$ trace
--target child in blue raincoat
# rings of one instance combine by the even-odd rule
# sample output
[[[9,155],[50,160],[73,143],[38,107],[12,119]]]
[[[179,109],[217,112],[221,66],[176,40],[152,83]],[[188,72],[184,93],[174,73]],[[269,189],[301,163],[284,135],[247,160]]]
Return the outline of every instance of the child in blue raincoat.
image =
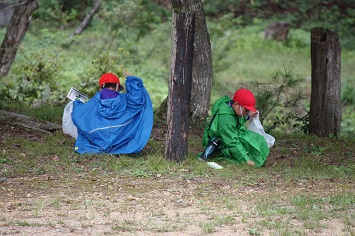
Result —
[[[86,153],[132,154],[140,152],[145,146],[150,136],[153,124],[153,111],[151,99],[143,84],[142,79],[137,77],[128,75],[125,83],[126,93],[119,93],[124,89],[120,82],[118,76],[111,73],[104,73],[99,80],[100,91],[95,94],[95,96],[85,103],[77,100],[73,104],[73,110],[71,116],[72,120],[78,131],[78,134],[75,145],[75,151],[81,154]]]

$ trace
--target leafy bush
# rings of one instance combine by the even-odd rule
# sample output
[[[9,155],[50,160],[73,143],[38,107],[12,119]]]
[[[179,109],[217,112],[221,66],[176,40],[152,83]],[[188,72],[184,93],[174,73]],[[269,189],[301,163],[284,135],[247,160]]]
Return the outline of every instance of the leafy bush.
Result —
[[[57,103],[60,97],[60,88],[58,88],[58,81],[61,80],[62,60],[59,56],[59,52],[54,45],[55,44],[56,36],[45,29],[43,29],[37,39],[30,34],[27,35],[29,40],[26,44],[22,44],[18,51],[17,59],[13,64],[10,73],[0,83],[0,91],[5,99],[22,102],[28,106],[48,103],[53,104]]]
[[[12,73],[4,83],[3,86],[7,87],[3,91],[9,99],[10,98],[21,101],[29,105],[33,105],[34,103],[39,102],[43,103],[47,102],[51,103],[57,100],[57,86],[55,80],[56,76],[56,72],[60,69],[60,62],[53,58],[49,58],[50,54],[48,52],[42,53],[42,51],[39,51],[31,55],[32,61],[31,63],[26,63],[20,64],[18,68],[14,68],[17,74]]]
[[[124,83],[123,78],[124,71],[126,73],[125,66],[125,58],[129,58],[129,52],[124,50],[123,48],[119,48],[117,52],[105,52],[100,54],[92,60],[92,66],[89,67],[86,72],[79,76],[83,78],[77,88],[85,93],[90,97],[94,95],[98,90],[99,86],[98,85],[98,81],[100,77],[103,73],[110,72],[115,74],[119,77],[122,84]]]
[[[71,1],[63,0],[37,0],[40,7],[34,12],[33,17],[34,19],[45,23],[51,22],[52,26],[61,27],[68,26],[68,23],[72,22],[76,24],[77,20],[81,21],[85,16],[84,14],[86,13],[85,9],[89,10],[93,4],[94,0],[79,0],[81,1],[75,0]]]

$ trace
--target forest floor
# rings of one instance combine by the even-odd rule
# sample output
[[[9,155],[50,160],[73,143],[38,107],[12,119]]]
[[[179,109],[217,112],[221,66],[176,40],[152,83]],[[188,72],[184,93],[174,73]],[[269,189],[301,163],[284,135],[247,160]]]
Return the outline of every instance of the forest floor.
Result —
[[[266,179],[262,176],[250,182],[241,176],[223,178],[212,169],[200,176],[194,175],[189,167],[177,169],[178,175],[158,174],[149,177],[141,175],[123,177],[114,172],[83,172],[63,173],[60,168],[47,173],[5,177],[6,168],[11,168],[7,158],[3,154],[0,164],[0,235],[170,235],[317,235],[321,236],[336,235],[354,235],[355,229],[354,189],[353,173],[343,180],[331,179],[318,180],[312,177],[296,179],[285,178],[274,172]],[[3,124],[0,129],[0,152],[11,152],[11,148],[23,148],[21,143],[8,145],[6,141],[17,136],[33,142],[42,142],[47,145],[42,134],[29,130]],[[287,162],[291,169],[295,162],[290,156],[275,150],[270,156],[269,167],[265,167],[264,172],[273,172],[269,169],[281,162]],[[345,195],[350,197],[350,204],[346,205],[347,209],[338,209],[342,206],[333,207],[332,202],[327,200],[330,196],[341,197]],[[163,141],[165,130],[156,126],[153,131],[152,139]],[[61,157],[55,155],[48,157],[51,162],[59,162]],[[306,201],[305,205],[294,203],[303,197]],[[308,208],[312,209],[303,215],[298,212]],[[200,129],[190,135],[201,136]],[[312,201],[312,196],[319,200],[324,202]],[[334,215],[334,211],[343,213]],[[253,172],[250,167],[246,172]],[[294,206],[290,204],[292,198]],[[25,151],[22,155],[28,155]]]

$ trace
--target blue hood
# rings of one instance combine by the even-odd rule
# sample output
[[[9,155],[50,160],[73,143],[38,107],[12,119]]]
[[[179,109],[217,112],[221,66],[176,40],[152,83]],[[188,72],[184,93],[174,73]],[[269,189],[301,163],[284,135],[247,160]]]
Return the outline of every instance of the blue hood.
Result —
[[[97,92],[93,98],[97,104],[99,114],[103,117],[112,119],[119,118],[126,111],[127,103],[127,96],[122,96],[120,93],[116,98],[100,100],[100,96],[101,98],[100,92]]]

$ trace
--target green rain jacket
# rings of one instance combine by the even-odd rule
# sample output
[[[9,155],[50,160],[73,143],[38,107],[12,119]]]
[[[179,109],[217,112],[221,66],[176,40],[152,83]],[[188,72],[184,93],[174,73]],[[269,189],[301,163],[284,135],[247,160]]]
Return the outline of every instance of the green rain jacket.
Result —
[[[224,159],[238,163],[245,163],[249,160],[253,161],[256,166],[262,166],[269,154],[269,149],[263,136],[259,134],[249,130],[245,126],[246,119],[237,115],[229,103],[232,99],[227,96],[224,96],[216,101],[211,110],[213,116],[215,116],[211,124],[206,127],[204,131],[203,144],[205,149],[209,141],[209,136],[211,139],[214,137],[220,140],[219,152],[217,155],[216,159]]]

